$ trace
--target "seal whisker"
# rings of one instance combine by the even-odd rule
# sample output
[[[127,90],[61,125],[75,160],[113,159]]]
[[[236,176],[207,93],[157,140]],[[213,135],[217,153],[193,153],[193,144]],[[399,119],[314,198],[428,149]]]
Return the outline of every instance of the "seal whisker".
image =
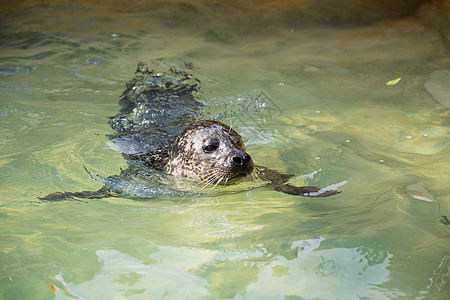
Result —
[[[209,173],[203,181],[204,182],[206,182],[212,179],[213,178],[215,178],[218,174],[219,176],[219,170],[213,170],[213,171]]]
[[[194,188],[199,185],[201,184],[205,185],[201,188],[203,189],[208,185],[210,184],[210,181],[215,179],[217,175],[217,170],[214,170],[210,173],[205,177],[206,178],[202,180],[197,182],[196,184],[191,187],[191,189]]]
[[[196,181],[196,183],[190,187],[191,190],[198,186],[198,185],[203,184],[205,183],[202,181]]]
[[[211,175],[209,180],[207,180],[201,189],[203,190],[205,188],[210,185],[217,180],[217,175],[219,174],[214,173],[216,174]]]
[[[256,167],[254,167],[254,168],[250,174],[248,174],[252,177],[251,178],[253,181],[259,179],[260,171],[260,169]]]
[[[216,183],[211,189],[211,192],[224,178],[224,176],[223,176],[219,178]]]
[[[192,183],[193,185],[189,188],[191,189],[198,185],[202,183],[203,182],[198,180],[187,178],[190,185]]]
[[[204,184],[201,189],[201,190],[205,189],[205,188],[213,183],[216,179],[217,178],[214,178]]]
[[[217,174],[216,175],[217,170],[214,170],[208,174],[207,175],[205,178],[205,179],[198,181],[199,180],[194,180],[191,182],[196,182],[195,184],[190,187],[190,189],[192,189],[196,187],[201,184],[205,184],[205,182],[207,182],[215,177]]]

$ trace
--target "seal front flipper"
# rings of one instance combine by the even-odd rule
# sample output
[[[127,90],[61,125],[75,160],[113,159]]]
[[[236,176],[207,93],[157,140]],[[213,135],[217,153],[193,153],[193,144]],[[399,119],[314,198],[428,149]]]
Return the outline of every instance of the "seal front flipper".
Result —
[[[67,192],[57,192],[49,194],[43,197],[37,197],[38,199],[51,202],[55,202],[69,200],[78,200],[74,198],[94,199],[98,199],[111,197],[118,196],[118,194],[106,186],[105,186],[100,189],[96,191]],[[104,183],[106,182],[108,178],[100,176],[101,175],[91,173],[86,167],[84,167],[85,171],[90,175],[91,179]]]
[[[308,197],[325,197],[341,193],[341,191],[331,190],[321,189],[316,187],[308,186],[299,187],[290,185],[288,184],[284,184],[282,185],[275,185],[274,188],[277,191],[292,195],[296,195]]]
[[[57,192],[49,194],[43,197],[37,197],[38,199],[51,202],[54,202],[70,200],[77,200],[74,198],[94,199],[98,199],[117,196],[117,194],[110,190],[104,187],[97,191],[93,191],[71,192]]]
[[[317,187],[307,186],[298,187],[287,184],[288,180],[294,176],[290,174],[284,174],[274,170],[264,167],[258,166],[259,173],[258,178],[266,181],[270,181],[269,185],[273,186],[274,190],[288,194],[309,197],[325,197],[341,193],[341,191],[322,189]]]

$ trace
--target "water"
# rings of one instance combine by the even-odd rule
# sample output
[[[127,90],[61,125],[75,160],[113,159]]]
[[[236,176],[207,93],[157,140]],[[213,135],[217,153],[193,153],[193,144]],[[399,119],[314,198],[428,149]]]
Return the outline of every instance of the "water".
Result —
[[[0,299],[231,299],[449,299],[449,227],[439,221],[450,213],[448,130],[448,37],[445,1],[416,8],[414,1],[362,4],[357,1],[325,2],[287,1],[234,4],[226,2],[118,2],[113,5],[103,2],[43,2],[1,3],[0,98]],[[267,95],[275,109],[270,118],[234,117],[230,121],[247,142],[247,149],[257,164],[297,175],[292,183],[325,186],[347,181],[339,195],[322,199],[296,197],[260,189],[198,198],[140,201],[123,198],[43,203],[35,197],[57,191],[95,190],[101,187],[83,169],[106,176],[117,173],[127,165],[119,153],[108,147],[108,117],[119,112],[118,100],[139,61],[148,61],[161,57],[178,64],[192,62],[195,76],[201,81],[201,96],[206,99],[236,99],[259,91]]]

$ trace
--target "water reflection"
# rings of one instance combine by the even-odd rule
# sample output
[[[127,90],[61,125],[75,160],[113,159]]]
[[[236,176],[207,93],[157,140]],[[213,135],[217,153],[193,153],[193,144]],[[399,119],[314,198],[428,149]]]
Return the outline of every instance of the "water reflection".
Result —
[[[405,296],[402,292],[379,287],[389,279],[390,273],[389,269],[392,255],[386,251],[375,251],[366,247],[350,248],[318,249],[325,239],[321,237],[316,239],[295,241],[287,248],[281,252],[275,251],[272,246],[262,244],[254,246],[250,249],[233,252],[195,248],[160,246],[144,241],[139,242],[136,238],[127,238],[128,249],[116,250],[100,250],[96,252],[101,269],[92,280],[76,283],[65,280],[71,275],[61,272],[55,277],[73,297],[103,299],[115,294],[117,297],[137,295],[145,297],[192,298],[211,296],[218,298],[234,298],[259,299],[263,298],[278,299],[289,296],[297,296],[305,299],[328,298],[344,298],[348,299],[361,297],[382,298]],[[282,255],[286,250],[292,255]]]

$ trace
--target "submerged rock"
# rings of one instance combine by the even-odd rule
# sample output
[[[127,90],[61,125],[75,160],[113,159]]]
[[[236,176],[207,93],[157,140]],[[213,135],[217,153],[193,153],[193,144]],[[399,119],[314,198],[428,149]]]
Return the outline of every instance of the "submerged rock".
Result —
[[[429,78],[424,85],[426,89],[433,97],[437,101],[448,109],[450,109],[450,70],[440,70],[432,73]]]
[[[405,191],[409,197],[404,198],[400,206],[402,211],[414,218],[415,220],[420,221],[432,222],[439,219],[439,204],[428,190],[424,184],[419,182],[419,183],[410,184],[406,186]]]
[[[436,202],[436,201],[429,191],[426,190],[424,185],[421,183],[417,183],[415,184],[411,184],[406,187],[406,190],[410,197],[414,199],[420,200],[428,202]]]

